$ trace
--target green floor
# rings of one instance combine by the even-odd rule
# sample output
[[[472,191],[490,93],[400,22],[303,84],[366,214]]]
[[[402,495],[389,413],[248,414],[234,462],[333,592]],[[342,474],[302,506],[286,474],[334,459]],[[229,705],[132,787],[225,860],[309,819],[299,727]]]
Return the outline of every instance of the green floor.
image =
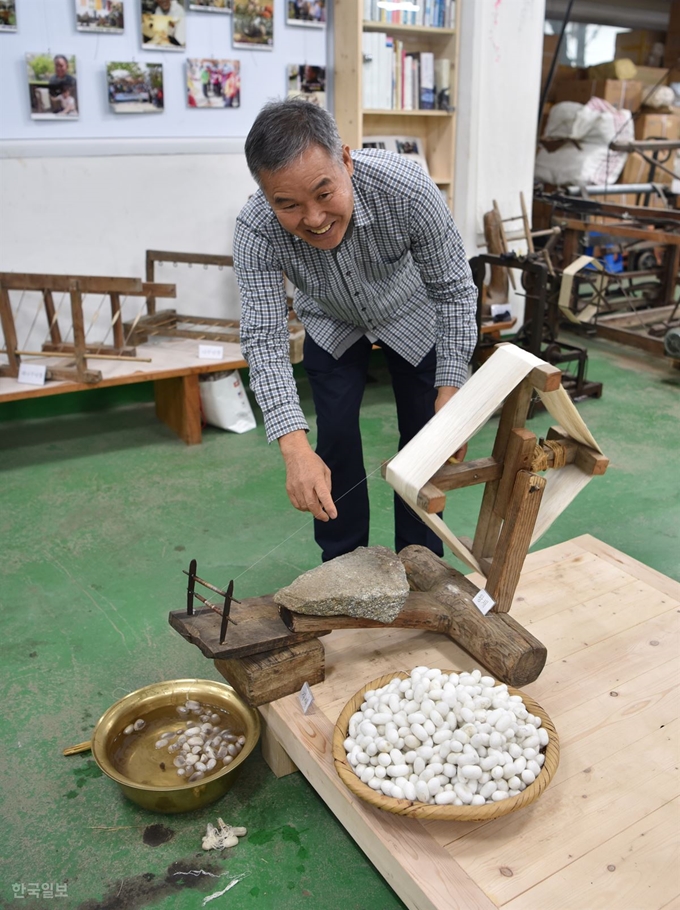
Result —
[[[2,832],[0,836],[0,906],[15,906],[13,887],[54,884],[66,889],[70,908],[130,910],[146,907],[195,908],[234,879],[242,880],[210,906],[267,910],[393,910],[403,905],[299,773],[277,780],[257,752],[249,758],[234,789],[221,804],[189,815],[154,816],[126,801],[115,784],[101,774],[88,754],[62,758],[61,749],[88,738],[99,715],[126,692],[159,680],[193,676],[220,679],[211,662],[168,627],[167,612],[184,604],[184,567],[195,556],[201,575],[222,583],[236,577],[236,595],[251,596],[276,590],[319,562],[309,519],[288,506],[278,448],[266,446],[262,426],[242,437],[207,428],[202,446],[186,447],[154,418],[152,404],[96,391],[0,408],[0,596],[3,636]],[[579,409],[612,464],[608,474],[593,481],[539,543],[542,547],[588,532],[674,578],[680,578],[678,451],[680,440],[680,373],[665,363],[624,348],[589,340],[589,377],[604,383],[603,399],[580,402]],[[395,421],[385,370],[377,353],[363,411],[368,471],[394,453]],[[204,854],[199,845],[207,823],[218,817],[249,828],[249,836],[226,855]],[[373,511],[372,544],[392,545],[391,494],[378,472],[369,479]],[[478,489],[454,493],[446,518],[458,533],[473,530]],[[495,427],[493,420],[471,447],[470,457],[488,454]],[[540,435],[550,419],[539,413],[530,425]],[[310,411],[309,388],[301,377],[299,387],[305,410]],[[140,385],[132,395],[142,399],[149,390]]]

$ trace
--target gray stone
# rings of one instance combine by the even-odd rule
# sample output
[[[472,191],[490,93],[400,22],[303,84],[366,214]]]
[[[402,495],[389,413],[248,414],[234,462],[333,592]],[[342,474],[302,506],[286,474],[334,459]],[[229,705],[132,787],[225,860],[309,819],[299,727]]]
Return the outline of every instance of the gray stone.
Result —
[[[362,617],[385,623],[391,623],[399,613],[405,602],[409,591],[409,585],[402,562],[391,549],[379,547],[361,547],[352,552],[329,561],[303,574],[288,586],[279,590],[273,597],[276,603],[298,613],[326,616],[343,615]]]

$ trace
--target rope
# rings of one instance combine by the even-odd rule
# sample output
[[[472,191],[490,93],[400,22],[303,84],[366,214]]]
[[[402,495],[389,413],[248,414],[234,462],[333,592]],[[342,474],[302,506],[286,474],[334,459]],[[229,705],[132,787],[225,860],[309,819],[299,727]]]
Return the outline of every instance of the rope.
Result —
[[[534,449],[534,454],[532,462],[532,470],[536,472],[542,472],[551,467],[557,469],[564,467],[566,463],[566,448],[561,441],[544,440],[541,445],[537,444]],[[551,465],[549,455],[552,451],[553,458]]]

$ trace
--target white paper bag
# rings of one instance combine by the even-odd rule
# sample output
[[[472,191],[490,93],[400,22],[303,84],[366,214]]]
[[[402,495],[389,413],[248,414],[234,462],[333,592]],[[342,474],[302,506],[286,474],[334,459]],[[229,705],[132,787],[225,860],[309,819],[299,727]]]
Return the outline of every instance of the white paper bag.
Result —
[[[227,372],[217,372],[200,376],[199,384],[202,410],[205,419],[208,424],[237,433],[243,433],[254,428],[256,423],[251,406],[240,378],[239,372],[236,370]]]

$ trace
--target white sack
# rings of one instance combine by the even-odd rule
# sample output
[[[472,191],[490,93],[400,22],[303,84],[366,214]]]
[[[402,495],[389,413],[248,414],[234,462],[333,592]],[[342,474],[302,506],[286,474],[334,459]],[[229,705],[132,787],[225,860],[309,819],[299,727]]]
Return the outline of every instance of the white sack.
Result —
[[[199,386],[202,410],[205,419],[208,424],[237,433],[243,433],[254,428],[256,423],[251,406],[240,378],[239,371],[234,371],[206,374],[200,377]]]

